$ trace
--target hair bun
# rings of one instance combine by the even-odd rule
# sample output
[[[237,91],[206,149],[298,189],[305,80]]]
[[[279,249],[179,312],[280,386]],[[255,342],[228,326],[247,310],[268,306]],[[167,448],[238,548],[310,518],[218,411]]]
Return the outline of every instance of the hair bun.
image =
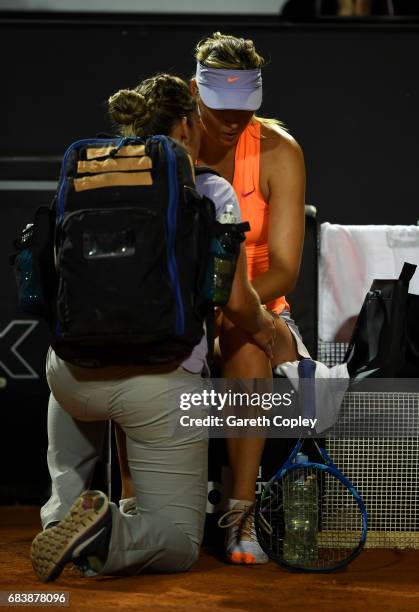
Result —
[[[112,95],[108,101],[110,117],[118,124],[123,125],[132,125],[135,123],[143,123],[148,119],[147,106],[146,100],[143,95],[133,90],[123,89]]]

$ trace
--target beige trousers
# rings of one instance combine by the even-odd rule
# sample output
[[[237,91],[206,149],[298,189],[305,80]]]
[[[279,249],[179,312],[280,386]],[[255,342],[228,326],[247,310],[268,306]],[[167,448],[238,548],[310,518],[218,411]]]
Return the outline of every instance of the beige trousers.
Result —
[[[100,573],[105,574],[136,574],[146,570],[157,572],[175,572],[187,570],[197,558],[203,534],[207,494],[207,432],[202,428],[185,428],[177,426],[181,415],[178,398],[181,393],[198,393],[202,390],[203,380],[200,375],[187,372],[180,367],[167,371],[163,368],[127,367],[110,367],[98,369],[77,368],[63,361],[50,349],[47,358],[47,377],[51,392],[48,421],[49,433],[48,461],[52,482],[52,496],[40,512],[44,526],[63,517],[69,506],[84,489],[103,441],[106,421],[112,419],[122,427],[126,434],[128,461],[137,496],[137,516],[123,515],[115,504],[111,503],[112,517],[112,530],[108,558]]]

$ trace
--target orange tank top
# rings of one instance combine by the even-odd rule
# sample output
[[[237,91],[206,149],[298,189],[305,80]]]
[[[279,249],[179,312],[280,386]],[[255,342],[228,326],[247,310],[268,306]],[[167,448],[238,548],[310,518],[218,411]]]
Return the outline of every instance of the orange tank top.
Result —
[[[248,278],[252,280],[269,269],[268,235],[269,219],[269,205],[264,199],[260,189],[259,175],[260,171],[260,158],[261,124],[257,121],[251,121],[241,135],[237,144],[235,155],[235,164],[233,184],[240,206],[243,221],[248,221],[251,227],[250,231],[246,233],[245,244],[247,259]],[[284,296],[278,298],[267,304],[270,309],[278,313],[289,307]]]

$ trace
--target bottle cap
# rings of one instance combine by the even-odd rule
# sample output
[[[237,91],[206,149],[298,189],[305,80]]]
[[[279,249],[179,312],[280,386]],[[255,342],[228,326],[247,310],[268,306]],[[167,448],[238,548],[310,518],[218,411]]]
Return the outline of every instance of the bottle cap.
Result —
[[[295,461],[297,463],[304,463],[308,462],[308,456],[300,452],[298,452],[296,456]]]

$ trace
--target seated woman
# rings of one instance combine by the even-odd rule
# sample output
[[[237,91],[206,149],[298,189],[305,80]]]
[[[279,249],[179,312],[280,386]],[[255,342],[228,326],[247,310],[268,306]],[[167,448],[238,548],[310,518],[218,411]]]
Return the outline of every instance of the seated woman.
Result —
[[[222,376],[228,378],[271,379],[273,367],[282,362],[309,356],[291,314],[285,297],[293,288],[298,277],[304,234],[305,169],[303,155],[299,145],[277,120],[260,118],[255,115],[262,102],[262,71],[265,61],[255,48],[253,41],[217,32],[198,43],[195,54],[197,62],[196,77],[192,82],[192,89],[196,97],[203,127],[199,159],[216,170],[233,186],[238,198],[243,218],[250,222],[251,230],[246,236],[248,275],[263,304],[269,309],[277,329],[273,360],[251,340],[243,326],[237,326],[226,311],[222,312],[219,342],[221,352]],[[233,479],[232,496],[228,504],[228,512],[219,525],[227,528],[226,557],[229,562],[248,564],[268,562],[268,558],[259,546],[254,530],[253,511],[255,487],[265,441],[262,437],[227,438],[228,455]]]
[[[205,364],[205,338],[184,362],[160,366],[116,366],[92,369],[73,366],[60,359],[51,348],[47,357],[47,377],[51,392],[48,421],[49,429],[48,463],[52,481],[52,497],[42,510],[43,525],[49,528],[37,535],[32,544],[31,559],[36,574],[43,581],[54,580],[68,562],[81,565],[91,573],[110,574],[136,574],[145,570],[157,572],[177,572],[189,569],[197,558],[202,537],[207,494],[207,432],[185,427],[175,437],[168,434],[168,421],[179,417],[179,406],[168,400],[168,393],[197,392],[201,389],[201,372]],[[160,75],[142,82],[135,90],[121,90],[109,98],[109,112],[123,135],[145,137],[155,134],[167,134],[184,145],[194,160],[198,155],[201,132],[196,103],[185,82],[174,76]],[[122,512],[100,491],[84,491],[90,480],[94,462],[100,451],[102,438],[97,429],[112,418],[122,429],[126,437],[128,463],[137,502],[137,512],[132,517]],[[276,330],[271,317],[261,305],[258,296],[247,281],[245,252],[242,248],[233,282],[230,300],[222,310],[236,325],[246,330],[251,340],[271,357]],[[239,214],[234,192],[225,179],[212,175],[204,175],[197,180],[197,189],[214,199],[218,216],[230,202]]]

